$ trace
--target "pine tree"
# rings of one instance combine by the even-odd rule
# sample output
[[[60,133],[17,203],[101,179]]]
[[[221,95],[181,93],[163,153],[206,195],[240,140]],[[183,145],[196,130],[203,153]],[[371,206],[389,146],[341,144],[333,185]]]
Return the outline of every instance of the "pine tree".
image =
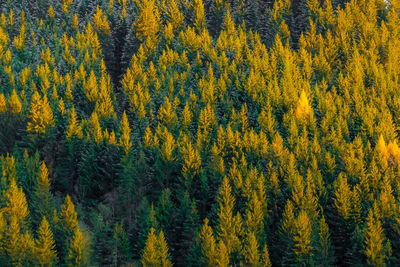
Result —
[[[208,220],[207,217],[204,221],[204,224],[201,231],[199,235],[201,249],[202,261],[205,265],[210,266],[214,266],[217,255],[217,251],[216,242],[214,237],[212,228],[208,225]]]
[[[120,137],[119,144],[123,147],[126,154],[128,154],[130,149],[132,145],[132,143],[130,140],[131,128],[130,130],[128,119],[126,113],[127,112],[124,112],[121,120],[120,127],[121,136]]]
[[[193,1],[194,17],[195,17],[194,22],[194,26],[198,32],[198,33],[202,32],[206,25],[205,20],[205,18],[204,5],[202,0],[195,0]]]
[[[36,240],[35,253],[34,253],[37,263],[41,266],[53,266],[57,260],[57,256],[55,248],[55,244],[53,239],[53,235],[48,222],[45,216],[44,216],[38,230],[38,239]]]
[[[171,262],[170,262],[167,244],[164,235],[161,230],[158,236],[155,233],[155,229],[151,228],[147,238],[145,248],[144,248],[141,261],[143,266],[159,266],[168,267],[172,266]]]
[[[66,261],[68,266],[88,266],[89,262],[88,259],[87,250],[84,238],[82,233],[78,226],[77,228],[76,226],[70,245]]]
[[[21,188],[17,186],[16,181],[12,179],[6,194],[6,206],[2,210],[6,215],[9,221],[15,220],[15,223],[20,226],[24,226],[27,222],[26,221],[28,218],[29,213],[28,212],[28,207],[25,194]]]
[[[159,261],[157,249],[157,237],[155,233],[155,229],[151,228],[146,241],[145,248],[144,248],[141,261],[143,266],[157,266],[158,263],[159,265]]]
[[[83,136],[82,127],[77,120],[77,115],[75,111],[75,107],[73,105],[70,111],[69,110],[68,119],[68,126],[66,132],[66,139],[69,140],[73,137],[82,138]]]
[[[265,245],[263,250],[262,257],[262,265],[260,266],[266,267],[270,267],[272,266],[271,263],[269,256],[269,252],[267,246],[268,245]]]
[[[229,265],[230,260],[229,259],[229,253],[227,248],[222,240],[221,239],[218,243],[217,252],[217,256],[215,260],[216,261],[216,265],[214,266],[223,267],[228,267]]]
[[[13,89],[12,93],[8,102],[9,108],[12,114],[17,114],[21,113],[22,109],[22,105],[19,97],[15,89]]]
[[[379,218],[376,213],[371,209],[370,209],[367,220],[366,225],[364,232],[364,236],[365,240],[364,242],[365,248],[364,253],[367,259],[367,263],[372,266],[386,266],[390,256],[391,256],[391,250],[390,241],[385,238],[383,231],[381,222]]]
[[[245,245],[244,250],[244,254],[246,262],[249,266],[260,266],[260,256],[257,239],[254,233],[250,232],[247,236],[246,244]]]
[[[351,191],[347,182],[347,177],[344,173],[340,173],[337,181],[335,185],[335,195],[334,204],[339,214],[345,219],[347,219],[350,213],[351,204],[350,200],[351,196]]]
[[[165,239],[163,231],[160,231],[157,242],[158,252],[160,260],[160,266],[166,267],[170,267],[172,266],[171,262],[169,258],[169,255],[167,243]]]
[[[75,210],[75,207],[69,195],[67,195],[64,202],[61,207],[61,209],[58,220],[61,225],[63,229],[67,234],[71,236],[76,231],[74,230],[78,227],[77,214]]]
[[[231,195],[231,187],[229,184],[227,177],[224,177],[221,187],[219,191],[218,202],[219,206],[218,213],[218,235],[221,241],[225,243],[225,247],[227,250],[228,254],[237,249],[240,244],[240,242],[236,234],[236,229],[240,229],[237,224],[238,224],[237,217],[233,218],[233,210],[235,202],[235,198]]]
[[[334,262],[333,248],[330,239],[330,237],[328,225],[325,220],[325,219],[323,215],[319,222],[319,239],[318,244],[316,250],[316,261],[322,266],[332,266]]]
[[[48,102],[47,96],[44,96],[42,100],[37,90],[33,94],[31,102],[31,106],[28,117],[30,120],[27,125],[27,131],[39,134],[45,134],[47,127],[50,127],[54,125],[53,113],[51,108]]]
[[[93,112],[90,118],[89,125],[89,129],[90,133],[96,144],[100,144],[103,140],[103,136],[101,126],[99,121],[98,116],[96,112]]]
[[[175,0],[171,0],[170,2],[169,0],[168,13],[168,18],[171,23],[172,23],[173,29],[175,31],[179,30],[179,29],[182,25],[184,21],[184,19],[183,15],[180,11],[178,7],[177,3]]]
[[[310,106],[306,95],[304,91],[304,89],[301,93],[297,108],[295,114],[296,118],[298,119],[305,118],[309,115],[312,114],[312,110],[311,106]]]
[[[54,200],[52,195],[50,191],[50,181],[48,176],[49,174],[46,166],[44,161],[40,167],[39,172],[37,178],[37,184],[35,192],[33,199],[33,206],[34,208],[32,212],[32,217],[34,222],[38,225],[40,220],[45,216],[49,216],[48,217],[52,223],[52,214],[55,208],[54,204]]]
[[[160,29],[160,21],[158,8],[155,5],[155,0],[144,0],[140,2],[140,11],[139,15],[135,24],[136,28],[136,35],[139,40],[145,43],[146,50],[150,52],[154,50],[157,42],[158,36]]]

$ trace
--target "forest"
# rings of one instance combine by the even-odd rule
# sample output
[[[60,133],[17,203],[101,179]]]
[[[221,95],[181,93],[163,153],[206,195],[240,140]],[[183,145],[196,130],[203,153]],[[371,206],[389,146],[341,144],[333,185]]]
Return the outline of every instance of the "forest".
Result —
[[[0,266],[163,266],[238,266],[400,266],[400,0],[0,0]]]

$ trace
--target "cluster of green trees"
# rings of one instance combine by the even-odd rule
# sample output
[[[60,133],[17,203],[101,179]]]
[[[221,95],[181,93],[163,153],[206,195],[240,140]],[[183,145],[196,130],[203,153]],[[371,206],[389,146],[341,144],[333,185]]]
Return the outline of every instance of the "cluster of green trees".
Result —
[[[312,266],[400,265],[400,150],[398,142],[400,116],[400,1],[368,0],[337,1],[331,0],[229,0],[59,0],[44,1],[6,0],[0,2],[0,266],[60,265],[77,266],[272,266],[289,265]]]

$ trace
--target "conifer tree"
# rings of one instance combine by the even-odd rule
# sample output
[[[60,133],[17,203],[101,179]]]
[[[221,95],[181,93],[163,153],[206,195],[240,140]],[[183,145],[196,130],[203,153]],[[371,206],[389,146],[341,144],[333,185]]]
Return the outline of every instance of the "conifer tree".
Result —
[[[214,237],[212,228],[208,225],[208,220],[207,217],[204,221],[204,224],[201,231],[199,235],[201,245],[201,249],[202,261],[205,265],[211,266],[215,265],[215,261],[217,256],[217,251],[216,242]]]
[[[44,134],[47,128],[54,125],[53,113],[51,108],[48,102],[47,96],[44,96],[42,100],[37,90],[35,91],[32,97],[31,103],[31,107],[28,116],[30,120],[27,125],[27,131],[39,134]]]
[[[121,134],[120,138],[119,143],[124,149],[124,150],[127,155],[132,145],[132,143],[130,140],[131,128],[130,130],[129,123],[127,117],[126,112],[124,112],[121,120],[120,127]]]
[[[75,210],[75,207],[69,195],[67,195],[64,202],[61,207],[61,209],[58,220],[61,225],[63,229],[68,235],[72,235],[75,231],[76,228],[78,227],[77,214]]]
[[[238,228],[239,221],[237,221],[237,217],[233,217],[233,211],[235,200],[231,193],[231,187],[229,184],[227,177],[224,177],[219,193],[218,201],[219,205],[218,214],[218,236],[220,237],[221,241],[225,243],[225,248],[228,254],[237,249],[240,243],[236,231]]]
[[[253,234],[255,233],[250,232],[247,237],[246,244],[245,243],[244,253],[246,261],[246,263],[250,266],[259,266],[260,264],[260,257],[258,243],[255,235]]]
[[[9,108],[12,114],[19,114],[22,110],[22,104],[18,95],[15,89],[14,88],[8,102]]]
[[[194,15],[195,19],[194,22],[194,26],[200,34],[205,27],[205,19],[204,4],[202,0],[195,0],[191,3],[193,3]]]
[[[143,266],[163,266],[167,267],[172,266],[169,257],[168,249],[167,244],[163,233],[161,230],[158,236],[155,233],[155,229],[151,228],[147,238],[145,247],[143,251],[142,259],[141,261]]]
[[[35,256],[37,263],[41,266],[53,266],[57,259],[57,256],[55,248],[55,244],[53,239],[53,235],[48,222],[45,216],[44,216],[38,230],[38,238],[36,241],[35,252]]]
[[[154,50],[158,39],[158,34],[160,30],[160,21],[158,8],[155,5],[155,0],[144,0],[140,2],[140,12],[138,16],[137,20],[135,24],[136,28],[136,35],[139,40],[145,43],[146,50],[150,52]]]
[[[77,228],[76,226],[70,245],[66,261],[68,266],[87,266],[89,263],[87,255],[87,250],[84,238],[82,233],[78,226]]]
[[[47,215],[52,223],[52,214],[55,208],[54,203],[53,195],[50,191],[50,185],[49,174],[46,166],[44,162],[40,166],[39,172],[37,178],[37,184],[35,192],[33,199],[33,206],[34,208],[32,214],[32,219],[38,226],[40,219]]]
[[[145,248],[144,248],[141,261],[143,266],[155,266],[160,263],[158,256],[157,247],[157,237],[155,233],[155,229],[151,228],[146,241]]]
[[[385,266],[387,263],[387,261],[391,255],[391,248],[390,243],[385,237],[383,231],[381,222],[377,213],[370,209],[367,220],[365,229],[364,234],[365,242],[364,240],[365,248],[364,253],[367,259],[367,263],[372,266]]]
[[[29,215],[27,202],[26,197],[22,189],[23,188],[18,187],[15,180],[13,178],[10,182],[9,187],[6,194],[6,206],[2,210],[5,214],[9,221],[13,221],[13,219],[18,226],[23,226],[27,223],[28,215]]]
[[[296,220],[295,225],[295,234],[293,238],[294,244],[294,249],[293,247],[294,252],[297,257],[297,262],[302,263],[307,263],[308,259],[312,255],[311,238],[312,226],[309,217],[305,211],[301,210]]]
[[[68,127],[66,131],[66,139],[68,140],[72,138],[73,137],[82,138],[83,136],[82,127],[77,120],[77,115],[75,111],[75,107],[73,105],[70,111],[69,110],[68,119]]]
[[[229,253],[227,248],[222,240],[221,239],[218,243],[217,252],[216,265],[214,266],[223,267],[228,267],[229,265],[230,260],[229,259]]]

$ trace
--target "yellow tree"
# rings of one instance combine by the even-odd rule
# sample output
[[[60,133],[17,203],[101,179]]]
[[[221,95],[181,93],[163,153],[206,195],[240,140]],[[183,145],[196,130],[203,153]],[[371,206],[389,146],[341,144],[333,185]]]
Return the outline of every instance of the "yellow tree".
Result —
[[[5,97],[3,93],[1,93],[0,96],[0,113],[2,113],[6,112],[7,108],[6,98]]]
[[[201,33],[205,27],[206,26],[205,21],[204,5],[202,0],[194,0],[193,3],[194,15],[195,17],[194,26],[198,32],[199,33]]]
[[[132,141],[131,143],[130,138],[131,129],[130,129],[128,120],[125,110],[124,112],[121,121],[120,125],[120,129],[121,135],[119,140],[119,144],[123,147],[126,154],[128,154],[129,151],[132,145]]]
[[[173,137],[172,133],[171,133],[165,128],[163,133],[163,137],[164,141],[161,147],[161,153],[162,157],[165,162],[172,162],[175,158],[173,154],[176,146],[174,137]]]
[[[113,103],[110,96],[111,86],[110,81],[110,77],[105,75],[102,75],[100,81],[100,90],[96,104],[95,109],[100,118],[105,118],[103,117],[109,118],[110,116],[111,118],[114,113],[114,108]]]
[[[97,100],[98,96],[98,85],[96,77],[93,70],[91,70],[90,75],[87,81],[85,81],[83,88],[85,94],[87,98],[90,102],[94,102]]]
[[[160,261],[160,266],[165,267],[171,267],[172,265],[171,260],[170,262],[168,248],[163,231],[161,230],[158,236],[157,245],[158,252]]]
[[[155,0],[141,0],[140,3],[140,12],[138,16],[137,20],[135,24],[136,28],[136,35],[138,39],[145,43],[145,46],[148,51],[153,51],[156,45],[160,28],[160,21],[158,8],[155,5]]]
[[[45,216],[44,216],[42,221],[39,227],[38,234],[38,238],[36,241],[36,245],[34,251],[34,256],[37,263],[41,266],[51,266],[57,261],[57,256],[55,248],[55,244],[53,238],[53,234],[50,229],[49,224]]]
[[[98,117],[96,111],[94,111],[91,116],[89,123],[89,131],[91,135],[96,143],[97,144],[101,143],[103,139],[102,131]]]
[[[368,264],[372,266],[386,266],[388,260],[391,255],[391,250],[390,241],[385,238],[383,231],[382,224],[376,212],[372,207],[369,212],[364,233],[364,253],[367,259]]]
[[[9,108],[12,114],[19,114],[22,110],[22,105],[19,97],[15,89],[13,89],[12,93],[8,102]]]
[[[262,258],[262,262],[261,266],[264,267],[270,267],[272,266],[270,261],[269,252],[267,246],[268,245],[265,245],[263,251]]]
[[[183,142],[182,146],[181,144],[180,147],[180,152],[182,155],[183,162],[182,171],[183,176],[187,179],[192,175],[196,175],[199,169],[201,164],[201,160],[199,151],[194,148],[191,142],[187,136]]]
[[[249,264],[246,266],[251,266],[255,267],[260,266],[260,256],[258,244],[257,239],[254,233],[250,232],[251,233],[248,233],[243,253],[247,264]]]
[[[172,265],[169,259],[168,247],[163,233],[161,230],[158,236],[155,233],[155,229],[151,228],[146,241],[145,248],[144,248],[141,261],[143,266],[146,267],[157,266],[168,267],[172,266]]]
[[[205,265],[210,266],[214,266],[217,255],[216,248],[216,242],[214,237],[212,228],[208,225],[208,220],[207,217],[204,221],[204,224],[201,231],[199,235],[202,257],[202,261]]]
[[[63,229],[67,234],[71,236],[75,231],[76,228],[78,227],[77,214],[75,210],[75,207],[69,195],[67,195],[64,202],[61,207],[61,210],[59,216],[59,221]]]
[[[69,140],[74,137],[81,138],[83,137],[82,127],[79,123],[77,119],[77,115],[75,111],[75,107],[73,105],[71,109],[69,112],[68,121],[68,125],[66,133],[66,137],[68,141]]]
[[[218,230],[218,234],[220,238],[225,244],[227,250],[229,254],[237,249],[240,244],[237,234],[237,229],[241,229],[239,225],[242,222],[238,220],[239,216],[233,217],[233,210],[235,202],[235,198],[231,193],[231,187],[227,178],[228,177],[224,177],[222,184],[219,191],[218,202],[219,206],[218,211],[218,223],[219,221]]]
[[[9,262],[16,266],[23,266],[23,262],[28,261],[33,248],[33,240],[26,228],[28,213],[28,208],[26,198],[24,192],[16,185],[15,179],[11,179],[9,187],[6,194],[6,205],[0,212],[5,220],[8,224],[8,226],[1,241],[3,247]],[[20,231],[25,229],[24,233]]]
[[[295,222],[295,234],[293,238],[294,244],[293,250],[297,257],[301,259],[302,258],[306,257],[312,253],[311,250],[312,249],[311,244],[311,236],[312,226],[309,218],[307,214],[304,210],[301,210]]]
[[[311,114],[312,114],[312,109],[307,98],[305,91],[303,90],[301,93],[295,113],[296,118],[299,119],[305,118]]]
[[[229,265],[230,260],[229,259],[229,254],[228,250],[226,246],[222,240],[221,239],[218,243],[217,252],[216,262],[215,266],[222,267],[228,267]]]
[[[89,262],[87,257],[87,253],[86,242],[82,233],[79,227],[76,227],[75,231],[74,232],[73,238],[71,241],[66,261],[68,266],[88,266]]]
[[[39,172],[37,178],[37,184],[35,193],[33,199],[33,205],[34,209],[32,211],[32,216],[34,220],[35,218],[35,223],[39,224],[40,220],[45,216],[49,218],[51,223],[53,218],[51,217],[54,210],[54,200],[52,195],[50,191],[50,181],[48,175],[49,175],[48,170],[44,162],[40,167]]]
[[[53,114],[52,110],[48,102],[47,96],[44,96],[42,100],[39,93],[36,90],[32,96],[31,105],[28,117],[29,119],[27,126],[27,131],[39,134],[45,134],[47,127],[50,127],[54,125],[54,121]]]
[[[101,31],[106,34],[110,34],[111,33],[109,24],[108,23],[106,16],[103,13],[101,9],[97,5],[96,12],[93,16],[93,20],[94,26],[96,29]]]
[[[157,237],[155,233],[155,229],[151,228],[147,238],[146,240],[145,247],[143,251],[141,262],[144,267],[151,266],[155,266],[159,263],[157,255],[157,249],[156,245],[157,241]]]
[[[338,179],[335,184],[335,195],[334,204],[339,214],[345,219],[349,218],[351,207],[351,198],[352,194],[349,186],[347,182],[347,177],[344,173],[340,173]]]
[[[28,207],[25,194],[22,189],[17,186],[15,179],[12,179],[6,194],[6,206],[2,210],[10,221],[15,218],[15,221],[18,225],[23,226],[28,215]]]
[[[6,261],[13,266],[17,266],[32,265],[31,259],[32,251],[34,247],[34,242],[31,236],[27,230],[24,234],[21,232],[21,228],[18,222],[16,217],[12,217],[8,227],[4,235],[2,242],[2,247],[6,255]]]

